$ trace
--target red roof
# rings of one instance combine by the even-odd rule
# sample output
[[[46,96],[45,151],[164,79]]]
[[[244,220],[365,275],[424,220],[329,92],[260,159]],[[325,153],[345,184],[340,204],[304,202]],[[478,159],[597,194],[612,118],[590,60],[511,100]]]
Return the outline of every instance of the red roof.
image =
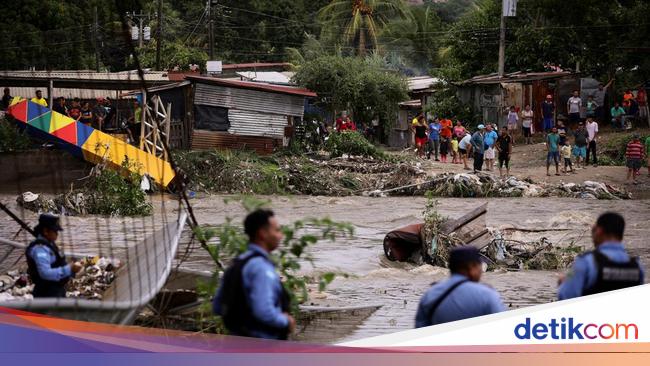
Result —
[[[307,97],[316,97],[317,94],[307,89],[294,87],[274,85],[265,83],[241,81],[202,76],[186,75],[186,79],[188,80],[229,87],[254,90],[277,93],[302,96]]]
[[[289,63],[241,63],[239,64],[223,64],[222,67],[223,70],[244,69],[255,68],[259,69],[270,68],[290,68],[292,65]]]

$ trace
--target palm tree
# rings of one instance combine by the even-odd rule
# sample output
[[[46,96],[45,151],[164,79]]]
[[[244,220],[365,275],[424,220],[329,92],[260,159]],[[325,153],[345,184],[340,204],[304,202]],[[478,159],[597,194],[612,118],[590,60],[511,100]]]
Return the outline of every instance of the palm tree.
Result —
[[[356,49],[358,55],[364,56],[368,49],[376,50],[379,44],[378,37],[380,31],[390,19],[397,17],[406,18],[410,16],[409,8],[404,0],[333,0],[330,4],[322,8],[319,12],[319,18],[324,25],[322,32],[325,38],[342,38],[337,40],[351,46]]]
[[[385,47],[389,52],[406,57],[410,61],[412,65],[424,70],[436,65],[438,62],[438,50],[444,34],[444,28],[442,22],[432,7],[428,6],[423,6],[412,9],[412,18],[392,21],[385,27],[380,36]]]

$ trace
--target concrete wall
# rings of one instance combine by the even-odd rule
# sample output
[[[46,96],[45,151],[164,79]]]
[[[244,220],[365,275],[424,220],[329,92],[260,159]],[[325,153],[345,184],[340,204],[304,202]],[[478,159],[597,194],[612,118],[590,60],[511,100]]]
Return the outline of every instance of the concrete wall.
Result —
[[[0,193],[19,194],[26,191],[37,193],[60,193],[69,189],[71,183],[88,175],[92,165],[74,157],[68,153],[56,150],[36,150],[27,152],[9,153],[0,153]]]

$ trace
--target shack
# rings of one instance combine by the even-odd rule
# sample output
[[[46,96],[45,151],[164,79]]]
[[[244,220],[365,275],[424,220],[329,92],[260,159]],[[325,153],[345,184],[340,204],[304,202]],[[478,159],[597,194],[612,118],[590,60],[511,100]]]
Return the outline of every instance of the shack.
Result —
[[[193,99],[192,105],[194,121],[191,134],[191,149],[200,150],[218,148],[251,149],[260,154],[269,154],[276,148],[287,144],[293,132],[293,126],[304,118],[305,99],[316,97],[315,93],[305,89],[295,87],[274,85],[266,83],[242,81],[200,76],[185,76],[192,83]]]
[[[410,124],[413,118],[422,112],[422,107],[427,105],[433,97],[435,90],[434,85],[442,81],[439,79],[428,76],[412,77],[407,79],[410,100],[400,103],[396,124],[389,135],[389,146],[403,148],[412,145],[412,134],[410,130]]]
[[[574,90],[579,90],[583,96],[590,95],[597,87],[598,81],[591,78],[581,78],[579,74],[569,71],[550,71],[546,72],[514,72],[500,77],[496,74],[482,75],[461,82],[458,86],[459,99],[464,103],[470,104],[473,108],[475,113],[480,116],[482,122],[493,123],[504,125],[509,107],[514,106],[518,110],[522,110],[529,103],[534,111],[534,125],[536,130],[541,131],[543,122],[542,117],[541,104],[547,95],[552,95],[556,105],[556,118],[566,116],[566,103]]]

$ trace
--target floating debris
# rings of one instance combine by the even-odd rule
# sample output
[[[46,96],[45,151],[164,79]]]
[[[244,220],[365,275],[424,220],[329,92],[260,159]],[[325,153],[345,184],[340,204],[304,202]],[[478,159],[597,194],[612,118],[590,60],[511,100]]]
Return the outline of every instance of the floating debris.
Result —
[[[484,250],[486,257],[490,259],[493,267],[504,267],[510,270],[558,270],[568,268],[573,262],[576,256],[584,251],[582,247],[571,244],[561,247],[553,244],[547,238],[543,237],[535,242],[525,242],[516,240],[506,239],[502,233],[498,230],[490,231],[494,239]]]
[[[553,184],[543,183],[535,183],[529,179],[521,180],[515,177],[510,177],[506,179],[502,179],[494,175],[483,173],[472,174],[468,173],[455,174],[451,173],[443,173],[427,181],[417,184],[412,184],[387,190],[376,190],[364,193],[365,195],[379,197],[393,195],[422,195],[429,192],[436,197],[561,197],[588,199],[617,200],[631,199],[631,194],[623,189],[600,182],[586,181],[582,184],[568,183]]]
[[[105,290],[111,285],[115,278],[115,273],[120,264],[119,260],[115,260],[103,257],[86,257],[80,261],[83,268],[74,278],[70,280],[66,286],[66,297],[101,300]],[[14,300],[25,300],[34,299],[32,294],[34,287],[26,271],[14,270],[0,276],[0,302]]]

